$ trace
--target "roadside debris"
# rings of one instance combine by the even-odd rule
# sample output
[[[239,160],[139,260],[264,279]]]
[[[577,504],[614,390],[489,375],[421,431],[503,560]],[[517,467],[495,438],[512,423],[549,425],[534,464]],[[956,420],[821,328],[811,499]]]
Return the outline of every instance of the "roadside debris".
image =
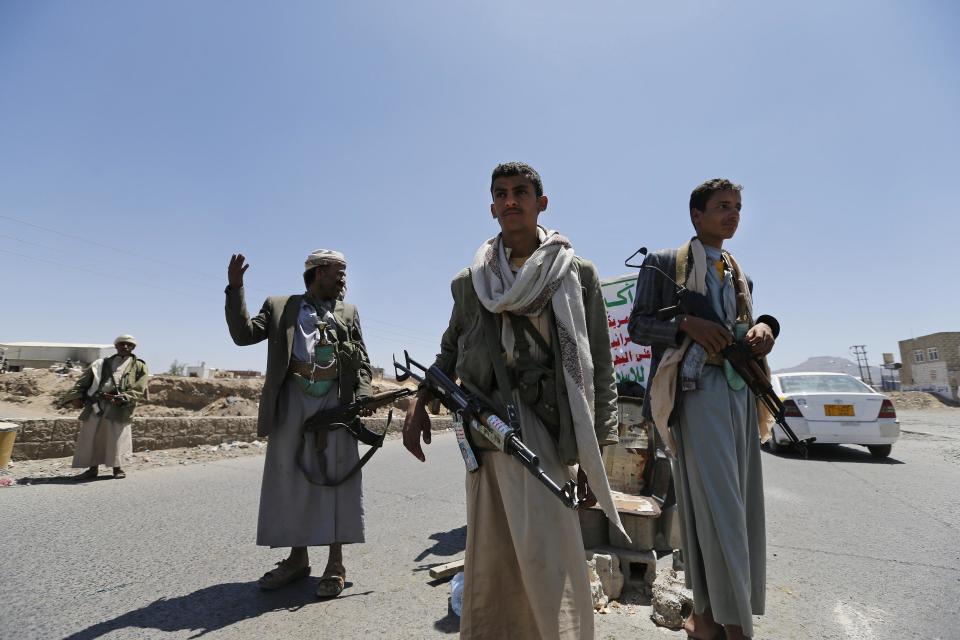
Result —
[[[690,614],[693,607],[692,592],[685,587],[684,579],[673,569],[660,570],[653,585],[652,609],[651,619],[656,625],[672,629],[682,629],[685,620]]]

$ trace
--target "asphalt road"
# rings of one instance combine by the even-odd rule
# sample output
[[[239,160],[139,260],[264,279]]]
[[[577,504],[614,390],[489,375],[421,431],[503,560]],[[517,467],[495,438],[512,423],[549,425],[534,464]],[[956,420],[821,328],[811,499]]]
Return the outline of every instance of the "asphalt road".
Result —
[[[394,439],[372,461],[365,476],[367,544],[347,547],[348,587],[337,601],[318,601],[314,596],[315,578],[273,593],[261,593],[253,581],[283,554],[253,545],[262,459],[258,456],[202,464],[142,470],[122,481],[102,480],[86,484],[47,484],[0,489],[0,639],[31,638],[314,638],[455,638],[458,622],[448,611],[449,585],[430,582],[426,569],[461,556],[465,539],[462,466],[451,433],[437,435],[424,465],[410,457]],[[901,413],[905,433],[888,461],[876,461],[858,447],[824,447],[809,460],[764,454],[768,532],[768,615],[758,619],[756,638],[895,639],[954,639],[960,606],[960,412]],[[682,634],[654,628],[642,606],[597,617],[597,638],[683,638]],[[318,571],[326,559],[319,549],[312,558]]]

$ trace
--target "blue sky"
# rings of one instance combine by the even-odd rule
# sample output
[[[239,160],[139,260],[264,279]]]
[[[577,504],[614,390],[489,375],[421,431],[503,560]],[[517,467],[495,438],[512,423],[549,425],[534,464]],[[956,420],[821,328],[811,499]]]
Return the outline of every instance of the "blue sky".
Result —
[[[449,280],[497,228],[489,213],[489,171],[501,160],[523,159],[540,170],[551,203],[541,222],[562,232],[609,277],[624,274],[623,260],[639,246],[677,246],[691,235],[686,206],[691,188],[706,178],[723,175],[744,184],[744,211],[738,235],[727,245],[756,281],[756,309],[777,316],[784,328],[771,364],[786,368],[814,355],[847,355],[850,344],[866,344],[873,363],[910,335],[959,329],[957,159],[960,137],[959,10],[953,2],[494,2],[47,2],[3,0],[0,14],[0,341],[108,342],[125,331],[140,338],[139,354],[159,373],[175,359],[227,368],[263,368],[265,347],[236,348],[227,334],[222,312],[226,265],[232,251],[248,255],[248,305],[254,314],[265,296],[300,291],[303,258],[316,247],[338,248],[348,255],[349,300],[358,305],[374,364],[385,365],[404,348],[429,361],[450,314]]]

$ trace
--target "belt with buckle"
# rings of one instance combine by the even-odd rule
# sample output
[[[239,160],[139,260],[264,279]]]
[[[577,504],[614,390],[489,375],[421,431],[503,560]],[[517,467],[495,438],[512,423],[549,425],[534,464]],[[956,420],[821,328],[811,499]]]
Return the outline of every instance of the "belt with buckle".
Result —
[[[318,365],[312,362],[305,362],[291,359],[288,369],[288,373],[299,375],[312,383],[321,380],[331,380],[339,377],[339,373],[336,359],[325,365]]]

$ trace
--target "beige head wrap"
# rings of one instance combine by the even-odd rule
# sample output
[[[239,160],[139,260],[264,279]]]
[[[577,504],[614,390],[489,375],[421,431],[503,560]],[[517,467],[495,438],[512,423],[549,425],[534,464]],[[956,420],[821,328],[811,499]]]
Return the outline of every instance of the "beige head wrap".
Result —
[[[114,340],[114,347],[120,343],[125,342],[133,344],[134,346],[138,345],[136,339],[132,336],[128,334],[123,334],[119,336]]]
[[[304,269],[305,272],[318,266],[335,265],[339,265],[346,266],[346,260],[344,254],[337,251],[325,249],[318,249],[309,254],[305,260]]]

